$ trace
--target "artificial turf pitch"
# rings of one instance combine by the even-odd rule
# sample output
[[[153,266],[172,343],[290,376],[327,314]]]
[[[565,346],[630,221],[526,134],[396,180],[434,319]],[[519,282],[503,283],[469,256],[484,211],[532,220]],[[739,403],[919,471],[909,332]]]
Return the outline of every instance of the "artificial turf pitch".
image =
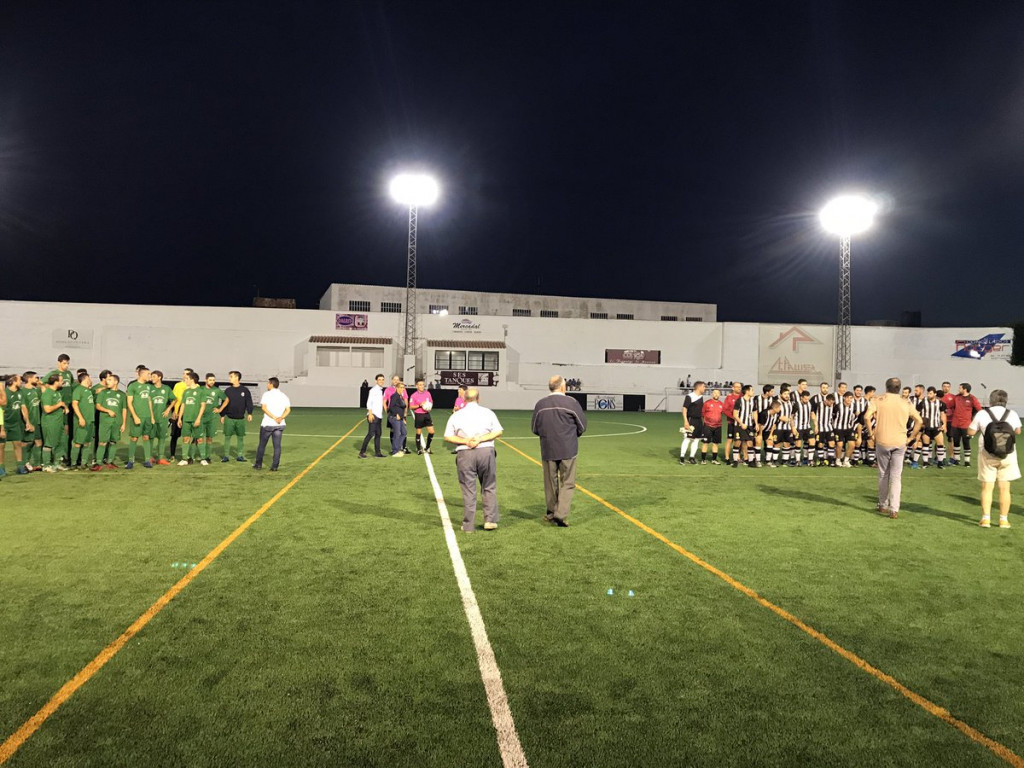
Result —
[[[361,424],[241,535],[24,742],[8,761],[9,766],[492,766],[501,761],[469,631],[422,457],[357,461]],[[530,766],[815,765],[1003,765],[1006,761],[601,503],[578,491],[567,530],[546,525],[540,469],[511,447],[539,459],[527,412],[501,412],[508,443],[498,447],[500,530],[457,535],[502,676],[522,746]],[[679,417],[661,414],[590,414],[590,436],[581,442],[578,484],[745,585],[1017,755],[1024,755],[1022,517],[1012,513],[1013,530],[980,530],[974,469],[905,471],[903,508],[897,521],[875,515],[875,473],[869,469],[679,467]],[[13,733],[183,575],[361,419],[359,411],[304,409],[289,417],[281,472],[257,472],[241,463],[4,478],[0,483],[0,741]],[[453,461],[439,436],[432,459],[457,528],[462,507]]]

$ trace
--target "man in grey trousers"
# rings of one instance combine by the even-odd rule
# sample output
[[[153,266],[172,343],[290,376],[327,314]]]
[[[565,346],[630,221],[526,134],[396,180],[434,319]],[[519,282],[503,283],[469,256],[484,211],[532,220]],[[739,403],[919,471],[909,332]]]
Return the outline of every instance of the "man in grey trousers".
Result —
[[[544,519],[560,527],[568,527],[568,519],[572,497],[575,489],[576,466],[578,450],[578,439],[586,430],[587,422],[582,408],[577,400],[566,395],[566,381],[560,376],[554,376],[548,381],[551,394],[540,400],[535,406],[532,419],[532,432],[540,437],[541,455],[543,465],[545,494],[547,510]]]
[[[477,482],[480,487],[480,498],[484,511],[484,530],[495,530],[498,526],[498,508],[494,440],[503,433],[503,429],[494,412],[479,405],[479,390],[472,388],[466,391],[465,397],[466,405],[449,417],[444,436],[446,441],[456,445],[456,462],[464,503],[463,531],[472,532],[475,526],[477,499]]]

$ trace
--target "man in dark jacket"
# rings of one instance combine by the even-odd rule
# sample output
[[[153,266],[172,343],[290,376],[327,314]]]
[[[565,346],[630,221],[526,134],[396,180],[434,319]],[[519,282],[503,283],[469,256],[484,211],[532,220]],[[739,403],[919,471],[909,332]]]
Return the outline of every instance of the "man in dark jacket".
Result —
[[[540,437],[547,511],[544,519],[561,527],[567,527],[571,501],[575,488],[576,464],[578,449],[578,439],[586,430],[587,422],[582,408],[577,400],[566,395],[566,381],[560,376],[554,376],[549,381],[550,395],[540,400],[535,406],[532,418],[532,432]]]

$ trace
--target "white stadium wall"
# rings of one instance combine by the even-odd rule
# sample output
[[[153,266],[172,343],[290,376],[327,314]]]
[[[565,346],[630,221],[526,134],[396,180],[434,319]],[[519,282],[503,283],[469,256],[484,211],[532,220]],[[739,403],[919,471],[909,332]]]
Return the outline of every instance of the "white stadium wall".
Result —
[[[402,314],[370,313],[356,316],[321,310],[0,302],[0,372],[50,370],[61,351],[71,355],[73,367],[111,368],[125,379],[139,362],[162,369],[175,380],[185,365],[226,378],[227,370],[240,369],[248,382],[280,377],[296,406],[357,406],[359,384],[376,373],[397,371],[404,326]],[[445,347],[472,349],[474,345],[499,351],[499,369],[492,373],[494,385],[483,389],[485,402],[496,408],[531,408],[552,374],[581,379],[585,392],[612,395],[645,394],[647,409],[678,410],[682,397],[677,385],[683,379],[761,383],[831,380],[834,329],[830,326],[730,323],[697,323],[555,318],[421,315],[418,319],[418,369],[430,379],[439,378],[433,353]],[[1024,403],[1024,369],[1009,366],[1009,328],[937,329],[857,327],[852,329],[852,367],[842,377],[850,383],[882,385],[886,377],[899,374],[908,384],[970,381],[983,402],[994,387],[1008,390],[1012,402]],[[974,357],[954,357],[957,350],[994,333],[997,342]],[[328,349],[360,350],[343,360],[359,360],[360,364],[321,364]],[[606,349],[630,362],[605,363]],[[660,353],[660,362],[653,364],[639,352]]]

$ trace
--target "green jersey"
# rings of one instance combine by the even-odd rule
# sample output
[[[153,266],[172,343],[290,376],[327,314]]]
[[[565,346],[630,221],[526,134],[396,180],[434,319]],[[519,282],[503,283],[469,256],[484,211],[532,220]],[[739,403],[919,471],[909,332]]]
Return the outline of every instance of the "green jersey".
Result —
[[[135,381],[128,385],[126,397],[132,397],[132,406],[136,414],[141,421],[152,421],[153,419],[150,408],[150,400],[152,389],[152,385],[147,382],[143,382]]]
[[[63,402],[60,391],[46,387],[42,390],[41,397],[41,406],[53,406],[61,404]],[[42,422],[47,425],[60,424],[64,421],[65,415],[62,408],[58,408],[49,412],[43,410],[41,414]]]
[[[5,387],[7,403],[3,410],[4,410],[5,421],[8,425],[21,423],[21,418],[22,390],[13,391]]]
[[[21,403],[28,411],[28,423],[38,427],[41,423],[41,396],[38,388],[29,388],[27,387],[20,390],[21,396]]]
[[[193,424],[199,415],[203,401],[200,388],[194,388],[186,389],[182,397],[182,405],[181,416],[183,423]]]
[[[95,406],[101,407],[114,413],[113,417],[105,411],[100,411],[100,416],[101,422],[119,421],[121,419],[122,401],[122,393],[116,390],[112,390],[104,387],[100,391],[95,393],[94,398]]]
[[[200,389],[202,400],[207,405],[206,409],[203,420],[216,417],[214,410],[220,407],[221,403],[226,399],[224,392],[218,387],[203,387]]]
[[[86,387],[79,384],[74,389],[72,398],[73,402],[77,402],[79,411],[88,424],[93,423],[95,412],[95,397],[92,389]]]
[[[163,413],[174,400],[173,394],[171,388],[162,383],[159,387],[151,384],[150,396],[155,420],[159,420],[163,418]]]
[[[55,369],[47,373],[42,382],[47,382],[52,374],[56,374],[60,376],[63,381],[63,385],[59,392],[62,402],[66,403],[69,407],[73,396],[73,392],[75,388],[73,376],[70,370],[62,371]]]

